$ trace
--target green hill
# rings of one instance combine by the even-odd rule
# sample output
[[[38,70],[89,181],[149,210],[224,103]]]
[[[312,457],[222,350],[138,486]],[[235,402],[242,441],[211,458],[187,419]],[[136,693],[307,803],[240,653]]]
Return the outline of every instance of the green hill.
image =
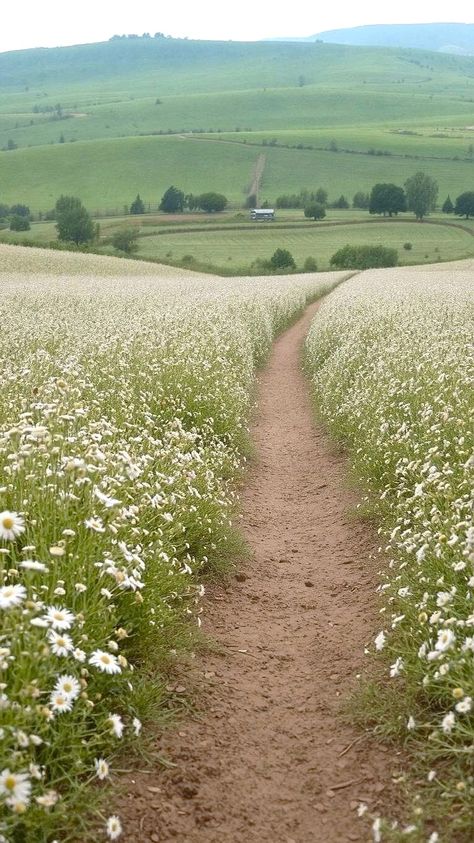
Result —
[[[74,192],[92,209],[124,207],[139,190],[150,203],[158,201],[163,190],[173,182],[189,193],[212,189],[225,193],[234,204],[241,204],[251,185],[257,156],[266,153],[262,189],[272,202],[279,193],[323,183],[332,196],[369,188],[378,177],[401,183],[417,168],[430,173],[440,180],[440,193],[456,193],[474,183],[474,58],[400,49],[385,49],[314,43],[255,43],[191,41],[162,38],[117,38],[106,43],[0,53],[0,175],[0,202],[25,202],[37,210],[47,211],[60,193]],[[342,151],[337,156],[327,151],[335,146]]]

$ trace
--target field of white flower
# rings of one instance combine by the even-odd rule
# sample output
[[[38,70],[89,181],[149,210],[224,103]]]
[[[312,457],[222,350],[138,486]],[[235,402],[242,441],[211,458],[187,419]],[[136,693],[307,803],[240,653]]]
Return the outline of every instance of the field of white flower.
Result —
[[[306,302],[333,286],[342,274],[220,280],[137,262],[4,246],[0,248],[2,400],[0,410],[0,747],[0,842],[87,839],[90,818],[84,808],[112,774],[114,755],[141,732],[141,720],[165,698],[166,672],[174,653],[194,640],[203,575],[226,558],[232,534],[231,520],[235,505],[235,481],[245,450],[255,367],[264,360],[274,336],[302,310]],[[119,817],[103,817],[91,839],[117,839],[121,832]]]
[[[452,841],[473,840],[474,754],[474,537],[473,514],[474,432],[474,278],[472,268],[451,270],[442,265],[433,268],[371,271],[353,278],[327,297],[313,323],[307,342],[307,363],[313,382],[317,409],[331,432],[349,448],[357,479],[364,484],[366,499],[379,524],[389,562],[381,574],[381,630],[368,649],[384,652],[387,681],[368,694],[366,701],[379,721],[379,731],[403,737],[423,766],[417,769],[419,789],[410,784],[415,816],[409,827],[390,831],[394,837]],[[385,824],[376,819],[373,838],[379,839]]]

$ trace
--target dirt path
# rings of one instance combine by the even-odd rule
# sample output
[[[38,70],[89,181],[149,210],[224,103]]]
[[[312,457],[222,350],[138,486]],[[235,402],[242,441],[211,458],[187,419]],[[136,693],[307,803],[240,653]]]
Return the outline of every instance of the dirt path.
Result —
[[[259,195],[264,171],[266,163],[266,155],[262,152],[256,160],[252,175],[252,179],[248,193],[248,195],[255,195],[256,199],[256,207],[259,207]]]
[[[300,370],[300,348],[317,305],[312,305],[301,319],[276,342],[271,359],[259,382],[259,411],[252,431],[258,454],[243,492],[243,529],[253,555],[229,588],[216,590],[205,606],[204,627],[220,649],[201,658],[196,668],[209,688],[201,716],[186,721],[178,730],[159,739],[160,752],[178,765],[167,773],[135,775],[126,804],[120,807],[129,841],[177,841],[187,843],[341,843],[372,838],[355,814],[356,801],[364,800],[375,810],[389,788],[392,758],[379,746],[372,746],[366,735],[344,724],[338,711],[363,661],[363,646],[377,628],[373,572],[368,561],[374,536],[352,516],[356,497],[346,488],[347,468],[343,459],[313,423],[307,387]]]

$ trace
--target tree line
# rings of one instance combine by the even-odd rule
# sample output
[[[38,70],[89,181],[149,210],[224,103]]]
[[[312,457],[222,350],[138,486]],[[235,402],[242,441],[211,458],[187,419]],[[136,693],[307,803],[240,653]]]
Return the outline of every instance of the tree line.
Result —
[[[224,211],[228,204],[228,199],[222,194],[213,191],[209,191],[198,195],[188,194],[172,185],[164,192],[159,205],[159,210],[166,213],[182,213],[187,207],[190,211],[199,210],[211,213]],[[139,194],[130,205],[130,215],[140,215],[145,213],[145,205]]]
[[[367,209],[372,214],[379,214],[390,217],[411,210],[419,221],[435,209],[439,191],[438,185],[435,179],[420,171],[407,179],[403,187],[390,183],[376,183],[370,192],[358,191],[354,194],[352,208]],[[282,195],[276,198],[276,207],[281,209],[302,208],[306,217],[316,219],[323,219],[326,215],[326,208],[344,209],[351,207],[344,194],[332,202],[328,202],[328,192],[323,187],[313,191],[303,189],[299,193]],[[474,216],[474,191],[465,191],[457,197],[454,204],[449,195],[444,202],[441,209],[444,213],[467,217]]]

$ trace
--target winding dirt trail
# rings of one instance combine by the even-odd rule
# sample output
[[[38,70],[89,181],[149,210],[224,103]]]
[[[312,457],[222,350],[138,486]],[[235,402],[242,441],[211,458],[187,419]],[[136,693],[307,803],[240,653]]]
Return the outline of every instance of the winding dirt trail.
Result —
[[[258,451],[242,494],[243,530],[253,555],[229,586],[215,589],[205,606],[204,629],[218,643],[215,651],[198,657],[196,669],[208,687],[202,713],[158,740],[161,753],[177,765],[171,771],[134,775],[126,804],[121,806],[127,843],[172,840],[187,843],[340,843],[371,840],[367,827],[356,818],[355,803],[363,799],[373,811],[386,801],[393,760],[381,746],[372,744],[367,735],[343,723],[339,710],[363,661],[363,646],[377,628],[373,565],[368,561],[375,537],[352,513],[357,497],[347,487],[347,465],[313,421],[307,385],[300,370],[301,345],[318,305],[311,305],[301,319],[276,341],[270,362],[260,378],[258,412],[252,434]]]

